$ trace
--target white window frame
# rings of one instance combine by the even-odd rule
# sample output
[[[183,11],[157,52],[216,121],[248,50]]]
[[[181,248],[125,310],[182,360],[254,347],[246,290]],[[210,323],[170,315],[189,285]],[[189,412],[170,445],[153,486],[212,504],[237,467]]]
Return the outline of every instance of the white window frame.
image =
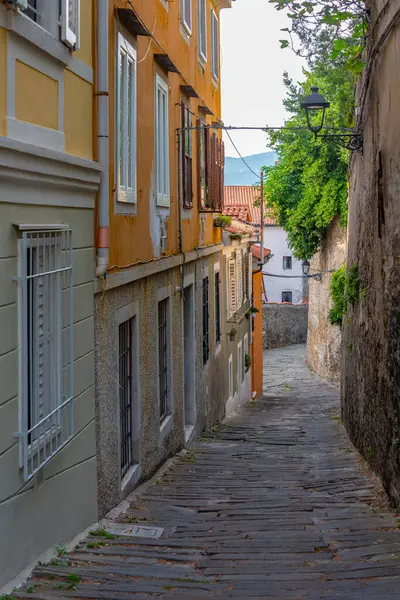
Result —
[[[187,34],[191,37],[192,31],[193,17],[192,4],[192,0],[180,0],[181,16],[181,22]]]
[[[62,0],[61,5],[61,41],[71,49],[78,50],[80,43],[80,0]],[[70,10],[75,10],[75,31],[71,28],[71,24],[69,20],[69,14]]]
[[[132,375],[131,386],[132,400],[131,417],[132,421],[131,428],[131,437],[133,463],[123,479],[121,479],[121,473],[119,468],[120,487],[122,491],[129,489],[138,482],[142,471],[141,467],[140,426],[141,421],[140,398],[139,355],[139,302],[136,301],[121,308],[116,311],[116,363],[119,367],[119,326],[128,320],[133,319],[132,343]],[[117,368],[117,387],[116,394],[118,410],[118,424],[120,424],[120,395],[119,368]],[[121,437],[121,431],[119,426],[118,463],[118,467],[120,467]]]
[[[169,91],[168,83],[156,72],[155,83],[155,173],[155,177],[157,206],[169,208],[170,204],[170,187],[169,164]],[[159,123],[159,92],[165,95],[166,119],[164,123]],[[160,180],[164,179],[165,189],[160,191]],[[163,135],[163,139],[161,139],[160,135]]]
[[[137,55],[136,51],[123,35],[119,31],[118,38],[117,83],[116,120],[117,120],[116,133],[116,141],[117,159],[116,163],[117,173],[117,199],[119,202],[132,203],[136,203],[137,199]],[[120,109],[121,95],[121,62],[125,56],[124,88],[123,91],[125,112],[128,110],[128,96],[129,92],[128,79],[128,75],[129,65],[132,65],[131,90],[131,105],[130,132],[128,115],[124,112],[123,124],[124,128],[123,133],[123,156],[121,156],[121,113]],[[124,180],[121,182],[121,162],[123,162]],[[131,161],[127,160],[130,152]],[[132,185],[129,185],[129,179]]]
[[[244,380],[244,361],[243,346],[242,341],[241,339],[238,343],[237,348],[237,389],[240,390],[240,387]]]
[[[237,270],[236,259],[234,255],[232,255],[227,258],[227,296],[228,318],[235,314],[237,310],[237,288],[236,284]],[[234,276],[232,280],[231,276],[231,265],[233,265]],[[234,299],[235,303],[233,305],[232,301]]]
[[[171,287],[169,284],[168,286],[158,289],[156,296],[156,317],[157,329],[156,344],[157,378],[157,415],[160,414],[159,400],[160,396],[159,381],[159,359],[158,355],[159,347],[158,310],[159,303],[164,300],[168,299],[167,312],[167,362],[168,366],[167,397],[167,406],[168,412],[164,419],[160,422],[160,439],[161,441],[168,435],[172,428],[173,420],[173,412],[174,408],[173,401],[173,389],[172,366],[172,321],[171,317],[172,313],[172,298]]]
[[[20,441],[20,466],[23,470],[24,481],[28,481],[52,459],[74,436],[74,338],[72,252],[71,230],[66,226],[31,226],[19,225],[22,236],[19,243],[18,280],[20,284],[18,296],[19,317],[19,432],[16,434]],[[37,423],[29,423],[29,409],[38,411],[40,403],[40,385],[44,386],[43,396],[49,403],[47,410]],[[34,274],[28,272],[28,250],[41,249],[44,255],[42,266],[37,262]],[[49,299],[48,294],[56,293],[52,303],[44,304],[42,322],[38,310],[39,289],[32,286],[35,279],[43,289],[43,297]],[[35,343],[35,361],[31,360],[33,351],[29,343],[38,332],[43,331],[42,338],[43,348],[39,359],[40,347],[38,339]],[[51,259],[50,248],[60,249]],[[43,361],[43,376],[39,375],[40,360]],[[32,436],[35,429],[39,433],[32,442]],[[31,258],[33,269],[38,259]],[[29,303],[36,300],[36,309]]]
[[[292,270],[293,266],[293,257],[290,255],[284,255],[282,258],[282,269],[285,270]],[[287,265],[287,259],[290,259],[290,267],[288,266]]]
[[[219,82],[219,70],[220,66],[219,61],[219,21],[216,13],[213,7],[211,7],[211,66],[212,76],[215,82]],[[215,41],[216,43],[216,49],[215,46]]]
[[[234,392],[233,379],[233,360],[232,353],[229,357],[228,364],[228,393],[229,395],[228,400],[232,400]]]
[[[204,64],[207,62],[207,11],[206,0],[198,0],[198,51],[200,62]],[[202,26],[202,16],[204,21],[204,31],[203,33]],[[204,40],[204,49],[202,46]]]

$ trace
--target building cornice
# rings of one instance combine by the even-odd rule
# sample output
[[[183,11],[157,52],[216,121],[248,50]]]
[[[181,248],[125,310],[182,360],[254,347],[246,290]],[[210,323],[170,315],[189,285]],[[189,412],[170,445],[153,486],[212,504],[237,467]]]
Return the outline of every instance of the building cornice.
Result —
[[[71,205],[70,200],[63,202],[62,189],[72,192],[80,192],[77,206],[94,207],[94,194],[99,188],[101,167],[96,162],[49,149],[36,146],[5,137],[0,137],[0,183],[2,188],[12,185],[15,189],[18,184],[28,186],[33,198],[36,188],[55,188],[52,192],[54,205]],[[0,202],[19,202],[14,198],[7,194],[0,194]],[[20,203],[29,203],[29,195],[28,190],[22,196],[19,192]],[[44,197],[43,205],[53,203]],[[85,200],[81,199],[88,194],[92,197]],[[58,190],[58,194],[54,192]]]

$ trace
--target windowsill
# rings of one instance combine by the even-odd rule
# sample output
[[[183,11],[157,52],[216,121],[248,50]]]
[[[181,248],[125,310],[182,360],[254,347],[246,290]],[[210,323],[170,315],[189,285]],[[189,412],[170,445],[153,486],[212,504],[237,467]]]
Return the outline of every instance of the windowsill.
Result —
[[[220,355],[221,351],[222,343],[221,345],[221,340],[216,343],[215,352],[215,356],[218,357]]]
[[[191,31],[184,22],[184,21],[181,20],[180,27],[181,34],[188,46],[190,46],[191,36],[192,38],[192,33]]]
[[[131,466],[127,473],[124,477],[121,483],[121,492],[125,492],[130,487],[129,491],[137,484],[142,474],[142,470],[140,464],[136,464]]]
[[[164,441],[164,439],[168,436],[172,429],[173,421],[172,415],[168,415],[163,421],[160,426],[160,441]]]
[[[203,69],[204,70],[207,63],[207,59],[203,54],[199,53],[198,55],[198,59],[199,63]]]
[[[219,85],[219,79],[215,78],[214,74],[213,76],[212,74],[212,79],[213,87],[214,85],[215,89],[218,89]]]
[[[135,200],[130,200],[121,198],[117,196],[115,206],[115,214],[122,214],[120,215],[128,214],[136,217],[137,209],[137,204]]]

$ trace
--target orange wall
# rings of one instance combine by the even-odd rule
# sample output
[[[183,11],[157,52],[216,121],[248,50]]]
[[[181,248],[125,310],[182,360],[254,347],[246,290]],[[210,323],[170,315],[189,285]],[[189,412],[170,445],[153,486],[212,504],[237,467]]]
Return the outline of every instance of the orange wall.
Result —
[[[151,234],[151,214],[156,212],[156,202],[152,192],[152,184],[154,160],[154,106],[155,72],[163,73],[154,60],[153,55],[164,51],[153,41],[146,58],[141,62],[148,52],[150,37],[137,36],[137,94],[138,110],[137,133],[137,212],[135,216],[116,215],[114,209],[115,179],[114,166],[115,146],[115,81],[116,19],[113,6],[110,2],[109,24],[110,38],[109,59],[110,81],[109,91],[110,113],[110,266],[118,268],[154,258],[153,245]],[[150,31],[178,68],[185,80],[177,73],[168,73],[169,97],[170,170],[170,216],[167,221],[168,247],[166,254],[178,253],[178,164],[176,130],[180,125],[180,107],[175,105],[182,100],[180,85],[189,83],[202,99],[190,99],[190,110],[198,116],[198,105],[205,102],[216,116],[220,117],[220,85],[217,90],[211,78],[210,1],[207,10],[207,41],[208,61],[203,75],[198,60],[197,35],[197,11],[193,2],[193,32],[189,48],[180,31],[179,0],[169,3],[167,12],[160,0],[132,0],[133,5]],[[193,132],[193,209],[184,212],[182,224],[184,251],[192,250],[199,244],[200,226],[200,216],[197,206],[196,132]],[[209,214],[205,216],[206,224],[204,232],[203,245],[221,242],[221,230],[213,227],[213,216]],[[115,8],[128,8],[127,0],[114,0]],[[216,118],[208,116],[205,121],[209,124]],[[126,33],[127,40],[133,39]]]
[[[252,392],[256,391],[256,397],[262,396],[263,390],[263,350],[262,327],[262,274],[260,272],[253,275],[253,305],[260,311],[255,315],[254,322],[254,329],[252,337],[251,353],[252,357]]]

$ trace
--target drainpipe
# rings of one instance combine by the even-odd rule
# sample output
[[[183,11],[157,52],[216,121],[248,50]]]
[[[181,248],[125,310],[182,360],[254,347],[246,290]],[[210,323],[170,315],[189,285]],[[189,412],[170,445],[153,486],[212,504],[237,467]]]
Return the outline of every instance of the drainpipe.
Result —
[[[108,0],[98,0],[97,5],[97,107],[97,125],[98,160],[102,168],[100,180],[98,211],[98,233],[96,267],[96,277],[101,277],[106,275],[109,262],[109,157],[108,92],[108,50],[109,46],[108,7]]]

